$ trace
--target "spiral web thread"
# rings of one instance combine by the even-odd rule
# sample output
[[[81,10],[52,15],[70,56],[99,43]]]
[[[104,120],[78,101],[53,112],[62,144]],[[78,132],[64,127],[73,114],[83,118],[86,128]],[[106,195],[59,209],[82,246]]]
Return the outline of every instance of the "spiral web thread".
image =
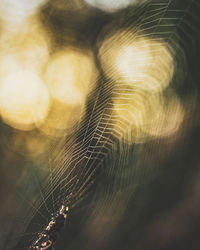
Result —
[[[75,144],[66,143],[65,149],[65,153],[68,157],[61,160],[56,167],[55,172],[52,177],[53,189],[58,185],[61,190],[61,197],[59,196],[55,203],[59,203],[62,199],[67,201],[72,195],[74,200],[78,200],[86,194],[97,171],[103,164],[107,157],[112,157],[118,144],[123,141],[124,133],[128,131],[130,126],[129,121],[120,119],[117,129],[113,125],[121,118],[113,112],[112,98],[120,92],[124,92],[119,98],[129,98],[130,89],[123,84],[119,84],[118,87],[113,87],[113,82],[106,79],[100,78],[99,83],[100,89],[96,92],[96,96],[90,105],[89,109],[90,111],[78,132]],[[179,63],[184,59],[184,40],[187,44],[187,39],[191,39],[192,32],[198,32],[198,17],[194,14],[193,10],[199,8],[199,3],[196,1],[185,1],[182,9],[175,9],[176,5],[178,6],[178,1],[158,1],[146,3],[141,9],[145,9],[136,24],[146,36],[150,36],[162,39],[169,43],[172,47]],[[47,192],[43,195],[47,197],[52,194],[51,184],[44,188]],[[183,32],[184,39],[180,40],[180,32]],[[131,23],[132,17],[123,24]],[[190,27],[190,34],[185,27]],[[135,92],[134,88],[130,91]],[[142,91],[140,89],[136,91]]]
[[[98,86],[96,90],[92,95],[91,100],[87,107],[88,111],[80,127],[75,136],[68,137],[63,149],[57,157],[55,167],[51,167],[48,178],[44,181],[37,200],[34,205],[37,209],[30,208],[29,219],[35,214],[39,213],[40,207],[44,205],[49,198],[52,202],[46,204],[48,210],[57,210],[63,201],[69,203],[73,207],[84,198],[92,187],[101,170],[109,168],[111,172],[114,171],[114,164],[119,164],[122,170],[128,159],[127,150],[129,146],[122,146],[125,135],[130,137],[130,125],[128,120],[121,119],[113,110],[113,96],[117,96],[121,91],[121,100],[130,98],[128,93],[137,91],[134,88],[127,88],[125,84],[114,85],[113,81],[109,80],[102,76],[98,81]],[[164,40],[172,47],[177,64],[184,67],[183,63],[185,60],[185,52],[188,42],[192,41],[193,36],[199,33],[200,22],[199,17],[200,4],[198,0],[177,1],[171,0],[166,1],[146,1],[138,10],[139,18],[133,22],[134,17],[130,15],[124,18],[124,22],[122,26],[128,26],[130,30],[135,26],[141,30],[142,34],[154,38]],[[115,162],[113,164],[109,166],[110,162]],[[194,53],[193,48],[190,53]],[[117,120],[118,126],[115,126]],[[143,90],[137,89],[138,92]],[[117,162],[114,157],[118,158]]]

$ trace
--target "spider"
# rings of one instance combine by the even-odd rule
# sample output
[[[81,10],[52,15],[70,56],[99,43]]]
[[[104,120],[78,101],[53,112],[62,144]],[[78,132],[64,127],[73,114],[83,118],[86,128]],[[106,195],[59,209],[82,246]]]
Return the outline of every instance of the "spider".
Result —
[[[38,239],[31,245],[29,249],[32,250],[52,250],[55,248],[53,247],[56,241],[58,233],[59,233],[64,226],[67,216],[69,210],[69,206],[62,205],[60,209],[56,214],[51,220],[47,226],[43,231],[44,232],[40,233]]]

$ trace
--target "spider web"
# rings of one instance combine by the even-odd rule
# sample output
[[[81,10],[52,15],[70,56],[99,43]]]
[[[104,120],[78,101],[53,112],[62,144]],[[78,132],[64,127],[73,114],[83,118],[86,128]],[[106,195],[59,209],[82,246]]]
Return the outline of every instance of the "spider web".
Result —
[[[100,73],[96,88],[88,98],[86,114],[78,128],[75,128],[76,133],[66,138],[65,142],[58,143],[59,150],[56,150],[54,144],[51,149],[52,157],[48,165],[49,169],[47,173],[33,171],[26,174],[27,183],[34,183],[38,190],[34,196],[34,201],[28,202],[22,231],[23,236],[16,248],[17,249],[26,249],[32,240],[35,239],[35,235],[27,235],[23,233],[23,229],[29,224],[29,228],[26,232],[40,231],[48,221],[50,213],[58,210],[62,202],[68,203],[72,209],[76,207],[91,193],[95,190],[95,186],[105,177],[112,178],[113,184],[120,175],[120,187],[126,189],[130,188],[127,202],[132,195],[132,185],[135,186],[134,179],[142,180],[145,170],[138,171],[134,166],[129,170],[127,166],[130,161],[135,162],[132,158],[134,154],[134,145],[127,144],[127,140],[131,135],[130,121],[123,119],[114,112],[113,99],[120,93],[122,93],[120,97],[123,100],[131,98],[128,94],[137,90],[128,88],[123,84],[116,85],[114,81],[106,77],[99,61],[97,44],[94,44],[94,51],[99,69]],[[178,91],[185,83],[180,81],[179,74],[188,68],[187,61],[188,43],[194,42],[193,46],[189,49],[189,53],[195,55],[195,49],[197,45],[193,38],[199,33],[199,19],[198,15],[200,8],[199,2],[194,0],[181,1],[175,0],[161,1],[147,1],[136,8],[131,7],[118,13],[113,17],[112,28],[117,30],[118,24],[121,29],[125,28],[131,31],[136,27],[139,28],[144,36],[153,39],[165,41],[173,48],[173,54],[176,66],[175,75],[171,83]],[[112,198],[112,183],[104,189],[104,202]],[[6,248],[5,245],[3,249],[9,249],[9,244]],[[142,91],[140,88],[136,91]],[[114,126],[117,122],[118,126]]]

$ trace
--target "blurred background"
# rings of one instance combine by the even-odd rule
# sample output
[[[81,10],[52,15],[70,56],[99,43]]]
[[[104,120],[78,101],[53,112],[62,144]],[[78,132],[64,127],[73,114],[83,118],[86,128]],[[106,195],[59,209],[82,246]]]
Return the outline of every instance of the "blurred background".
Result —
[[[200,49],[200,4],[197,0],[43,0],[1,0],[0,5],[0,156],[0,249],[28,249],[49,222],[52,214],[58,210],[63,202],[70,205],[70,211],[65,227],[59,235],[55,246],[55,250],[133,250],[195,250],[200,248],[200,158],[199,154],[200,142],[199,118],[200,92]]]

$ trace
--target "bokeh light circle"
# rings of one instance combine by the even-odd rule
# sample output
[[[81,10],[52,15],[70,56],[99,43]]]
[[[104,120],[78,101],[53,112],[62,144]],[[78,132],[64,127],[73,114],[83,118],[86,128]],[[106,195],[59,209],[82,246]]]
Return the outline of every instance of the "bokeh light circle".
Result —
[[[46,116],[48,112],[48,108],[50,100],[48,90],[44,84],[41,79],[35,72],[28,70],[23,69],[12,73],[8,75],[1,79],[0,90],[0,112],[3,119],[6,123],[18,129],[24,130],[28,130],[34,128],[36,124],[41,122]]]

